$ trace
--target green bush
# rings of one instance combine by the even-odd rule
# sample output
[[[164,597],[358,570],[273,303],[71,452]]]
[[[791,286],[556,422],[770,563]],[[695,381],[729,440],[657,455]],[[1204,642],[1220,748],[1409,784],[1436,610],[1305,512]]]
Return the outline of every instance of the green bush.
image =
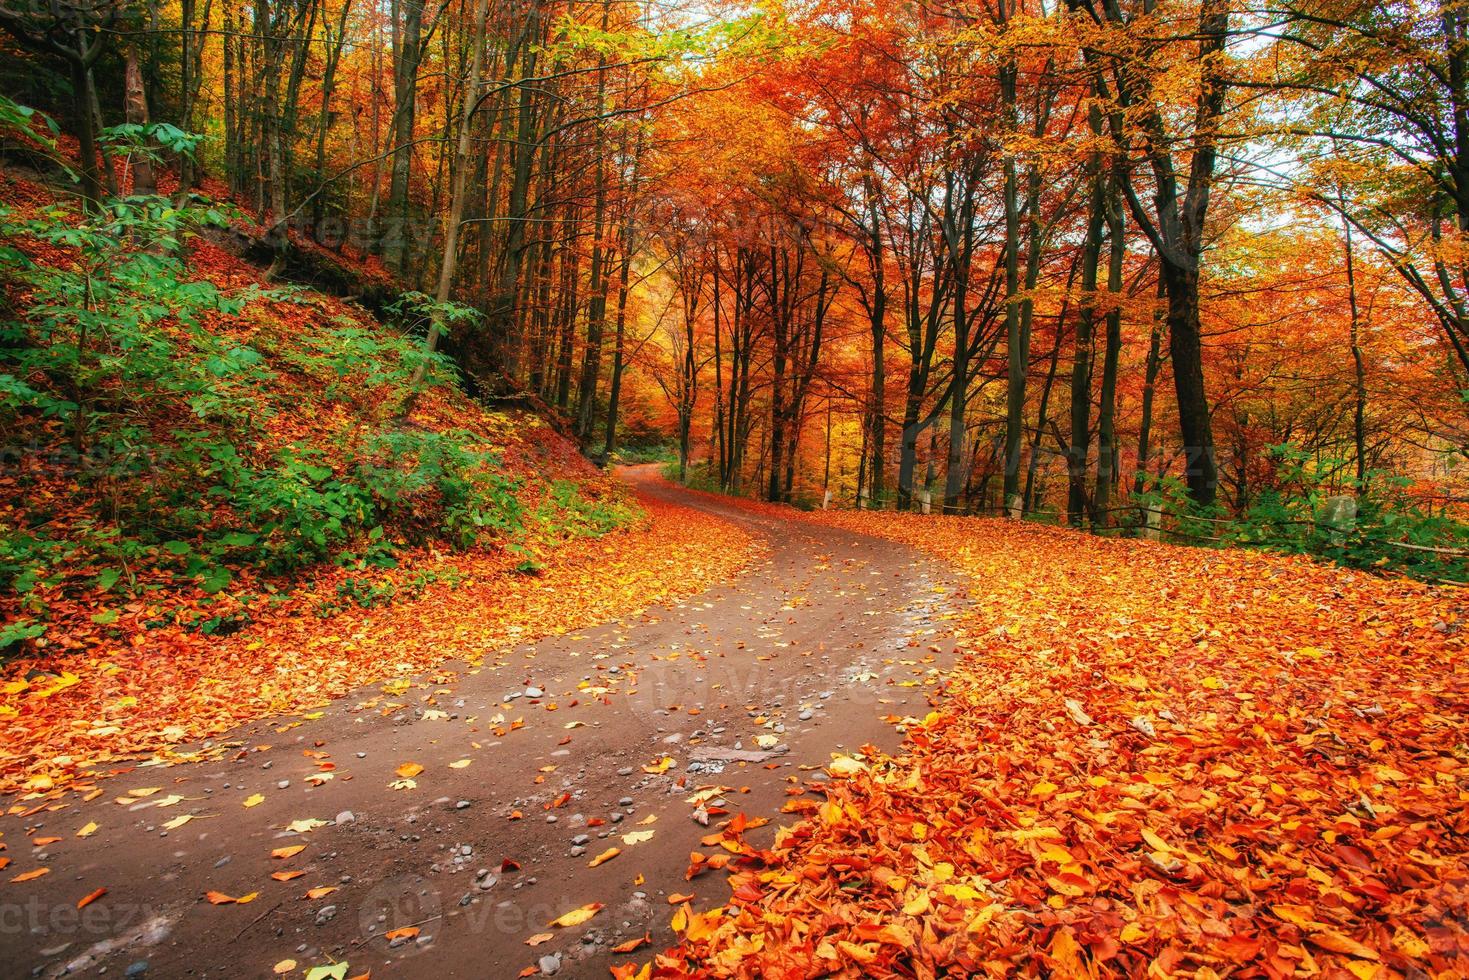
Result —
[[[0,649],[42,634],[49,596],[117,592],[118,600],[163,587],[159,577],[216,594],[229,588],[242,568],[283,575],[329,559],[357,569],[394,566],[397,547],[439,540],[460,548],[491,541],[512,544],[525,533],[519,486],[470,432],[401,428],[391,409],[404,403],[426,357],[425,385],[443,384],[454,376],[448,361],[412,335],[427,298],[410,294],[394,311],[405,321],[401,334],[312,310],[306,317],[284,314],[314,301],[303,289],[222,288],[194,277],[185,257],[192,239],[227,222],[226,211],[199,200],[179,205],[162,196],[111,198],[88,213],[69,200],[30,209],[0,206],[0,286],[16,305],[0,319],[0,424],[26,505],[18,522],[0,525],[0,589],[25,613],[0,631]],[[299,389],[282,385],[286,373],[314,378],[326,403],[372,392],[377,416],[335,445],[278,444],[269,423]],[[0,124],[50,146],[37,115],[0,96]],[[183,134],[120,127],[107,137],[131,145],[146,139],[186,154],[193,146]],[[597,530],[621,518],[575,499],[566,523]],[[233,619],[206,614],[185,624],[207,632],[238,628]],[[474,313],[457,306],[445,315],[452,324]],[[245,313],[253,330],[230,335]]]
[[[1188,543],[1218,543],[1315,556],[1347,567],[1404,574],[1430,580],[1469,581],[1469,525],[1450,517],[1428,513],[1404,493],[1410,481],[1384,473],[1370,473],[1360,487],[1353,480],[1343,489],[1326,476],[1343,468],[1341,461],[1320,461],[1288,444],[1270,449],[1275,466],[1275,487],[1260,491],[1244,513],[1230,517],[1218,508],[1205,512],[1189,506],[1182,483],[1167,480],[1151,501],[1176,516],[1168,531]],[[1357,513],[1349,520],[1333,519],[1326,506],[1331,497],[1353,495]]]
[[[542,502],[535,515],[536,525],[543,533],[560,537],[601,537],[638,519],[641,515],[640,509],[632,501],[618,497],[608,500],[588,500],[582,495],[580,487],[575,482],[560,480],[554,482],[546,499]]]

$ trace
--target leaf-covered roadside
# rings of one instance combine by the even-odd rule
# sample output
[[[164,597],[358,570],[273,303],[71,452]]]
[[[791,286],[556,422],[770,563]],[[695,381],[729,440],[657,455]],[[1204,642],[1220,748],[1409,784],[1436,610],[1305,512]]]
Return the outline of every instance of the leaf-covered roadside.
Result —
[[[1452,977],[1469,962],[1468,749],[1469,673],[1463,663],[1463,592],[1363,575],[1292,558],[1111,541],[1003,521],[828,513],[813,518],[911,543],[953,563],[973,580],[964,657],[929,717],[909,720],[902,753],[832,770],[833,782],[807,785],[826,802],[795,798],[786,809],[807,817],[731,866],[733,898],[726,914],[685,916],[685,944],[654,960],[652,975],[761,977],[954,975]]]
[[[543,564],[539,575],[513,574],[522,557],[514,552],[477,551],[424,559],[415,572],[428,578],[417,599],[378,606],[351,601],[325,619],[318,613],[323,595],[301,592],[251,629],[223,639],[176,628],[137,634],[131,645],[101,646],[86,656],[23,659],[6,664],[0,679],[0,792],[23,792],[17,807],[28,810],[68,791],[89,791],[95,777],[130,768],[137,760],[196,761],[229,751],[223,744],[181,751],[176,747],[216,735],[248,720],[310,710],[365,684],[389,678],[406,690],[416,675],[454,658],[493,668],[516,642],[556,634],[634,612],[665,598],[694,594],[735,573],[754,553],[753,539],[730,524],[695,511],[643,497],[639,502],[650,518],[639,526],[604,537],[569,537],[536,557]]]

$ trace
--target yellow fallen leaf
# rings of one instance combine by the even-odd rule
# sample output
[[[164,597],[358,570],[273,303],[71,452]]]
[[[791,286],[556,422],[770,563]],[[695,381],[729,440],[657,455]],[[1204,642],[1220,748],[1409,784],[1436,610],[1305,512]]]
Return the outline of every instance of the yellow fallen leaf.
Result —
[[[77,831],[75,836],[81,838],[89,837],[97,831],[100,827],[94,822],[89,822]]]
[[[1375,950],[1342,933],[1322,928],[1307,937],[1308,941],[1324,949],[1374,961],[1380,958]]]
[[[567,928],[577,926],[589,920],[603,907],[602,903],[592,902],[570,911],[552,920],[549,925]]]
[[[458,760],[449,764],[449,767],[453,769],[463,769],[467,767],[473,762],[467,758]]]
[[[524,941],[525,945],[534,947],[554,939],[554,933],[538,933],[528,938]]]
[[[273,966],[273,972],[277,975],[283,975],[293,972],[297,966],[297,962],[293,959],[284,959]]]
[[[309,832],[320,827],[327,825],[327,821],[310,818],[293,821],[287,825],[286,830],[291,832],[300,833]]]
[[[261,794],[256,794],[252,795],[242,802],[242,806],[246,808],[252,808],[264,802],[265,797]]]
[[[631,846],[644,842],[650,839],[654,836],[655,831],[651,830],[645,831],[637,831],[631,832],[622,836],[624,843]]]
[[[196,818],[190,814],[184,814],[162,824],[162,827],[167,830],[176,830]]]
[[[395,771],[397,775],[405,779],[411,779],[425,771],[423,766],[414,762],[407,762],[397,767]]]

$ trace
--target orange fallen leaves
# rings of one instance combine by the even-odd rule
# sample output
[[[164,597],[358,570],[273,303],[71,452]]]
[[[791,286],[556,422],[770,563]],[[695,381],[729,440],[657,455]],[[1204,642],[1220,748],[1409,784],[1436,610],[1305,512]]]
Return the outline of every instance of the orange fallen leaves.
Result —
[[[588,864],[588,868],[594,868],[613,859],[622,853],[621,849],[616,847],[612,847],[605,850],[592,859]]]
[[[889,975],[1219,976],[1225,963],[1240,976],[1457,976],[1468,953],[1469,870],[1466,736],[1469,706],[1461,591],[1365,575],[1293,558],[1109,540],[1006,521],[826,513],[809,519],[897,540],[955,565],[969,580],[967,601],[946,613],[961,630],[961,656],[926,718],[898,718],[908,737],[892,758],[871,749],[822,788],[827,800],[778,833],[773,850],[734,857],[729,909],[710,919],[682,906],[674,917],[684,943],[657,958],[654,976]]]
[[[204,897],[211,905],[240,904],[248,904],[258,897],[259,892],[253,892],[237,897],[233,897],[220,892],[211,890],[206,892]]]
[[[638,500],[652,520],[601,539],[577,538],[558,543],[538,577],[513,574],[519,555],[492,550],[440,555],[426,551],[402,556],[405,572],[455,571],[454,606],[463,614],[445,615],[434,585],[419,600],[403,600],[379,609],[349,608],[324,621],[311,612],[322,598],[306,590],[279,606],[255,611],[256,624],[230,637],[207,636],[171,628],[137,632],[126,642],[101,641],[85,649],[86,660],[63,651],[7,661],[0,670],[0,716],[6,719],[6,748],[0,748],[0,792],[58,796],[80,778],[105,775],[109,762],[152,755],[174,762],[205,760],[211,752],[175,755],[176,745],[202,740],[258,718],[314,709],[363,685],[384,679],[386,664],[399,676],[405,671],[424,671],[454,657],[477,661],[485,650],[535,637],[556,635],[644,608],[656,601],[695,594],[736,572],[756,551],[751,537],[725,520],[649,497]],[[56,678],[40,688],[24,680],[38,670]],[[337,571],[321,576],[323,595],[334,595]],[[540,458],[527,449],[527,465]]]
[[[108,890],[106,887],[99,887],[82,898],[76,903],[76,908],[81,909],[91,904],[105,895]]]

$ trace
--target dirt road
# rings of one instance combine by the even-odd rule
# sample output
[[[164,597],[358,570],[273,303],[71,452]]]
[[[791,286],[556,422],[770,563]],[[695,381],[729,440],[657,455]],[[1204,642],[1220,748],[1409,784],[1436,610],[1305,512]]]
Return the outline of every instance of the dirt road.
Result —
[[[407,690],[367,688],[306,719],[271,719],[231,734],[240,749],[225,761],[138,770],[107,781],[98,800],[0,822],[13,866],[0,877],[0,974],[177,977],[301,977],[314,967],[349,964],[338,976],[501,978],[522,973],[594,978],[672,943],[670,894],[692,894],[695,909],[718,905],[729,895],[721,872],[684,880],[690,854],[723,817],[716,812],[707,828],[693,818],[698,804],[772,820],[748,838],[767,843],[788,800],[823,777],[820,765],[869,741],[890,748],[898,738],[888,716],[921,715],[953,647],[947,622],[963,598],[931,560],[901,546],[671,488],[645,471],[629,472],[639,492],[711,512],[766,539],[769,554],[738,579],[685,602],[650,609],[635,618],[524,646],[499,669],[451,662]],[[604,906],[581,926],[551,927],[551,920],[593,902]],[[43,855],[48,874],[28,881],[8,880]],[[611,947],[647,933],[652,943],[626,956]],[[79,910],[77,903],[100,887],[108,891]],[[614,846],[621,853],[588,866]]]

